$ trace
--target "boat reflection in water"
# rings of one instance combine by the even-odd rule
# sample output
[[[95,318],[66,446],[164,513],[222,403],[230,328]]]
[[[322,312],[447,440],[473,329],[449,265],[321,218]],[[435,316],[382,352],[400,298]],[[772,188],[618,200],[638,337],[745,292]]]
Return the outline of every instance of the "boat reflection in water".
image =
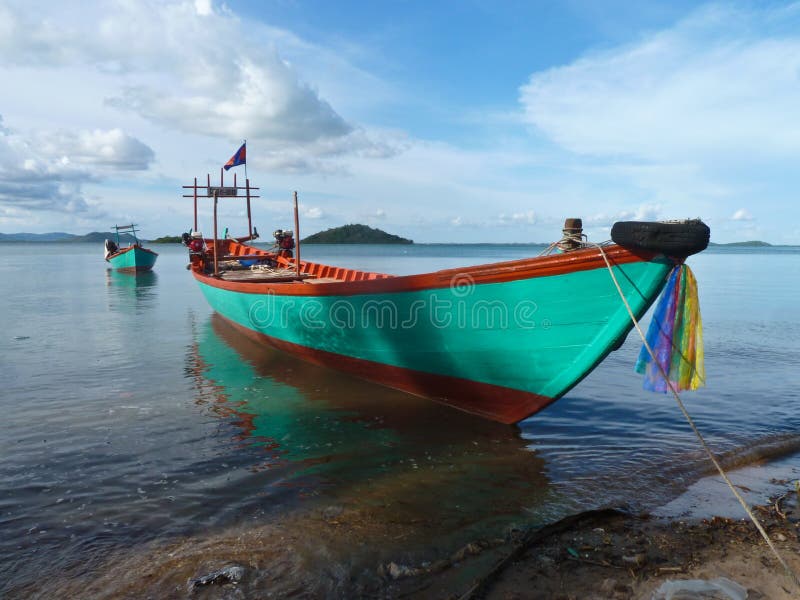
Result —
[[[278,351],[255,344],[216,315],[198,331],[196,346],[189,353],[187,371],[197,384],[197,402],[235,428],[239,442],[264,451],[255,469],[277,470],[273,484],[294,486],[305,497],[362,511],[360,518],[406,523],[409,527],[407,535],[428,538],[453,533],[476,535],[475,529],[517,520],[543,504],[550,493],[541,458],[527,448],[515,427],[498,424],[431,402],[301,361]]]
[[[134,307],[137,311],[155,304],[157,297],[157,287],[158,276],[154,271],[136,272],[128,272],[111,269],[106,269],[106,285],[109,291],[109,301],[119,300],[119,307]],[[110,303],[111,308],[115,306]]]
[[[111,287],[130,288],[144,288],[156,285],[158,277],[157,273],[152,271],[142,272],[128,272],[115,270],[110,268],[106,270],[107,285]]]

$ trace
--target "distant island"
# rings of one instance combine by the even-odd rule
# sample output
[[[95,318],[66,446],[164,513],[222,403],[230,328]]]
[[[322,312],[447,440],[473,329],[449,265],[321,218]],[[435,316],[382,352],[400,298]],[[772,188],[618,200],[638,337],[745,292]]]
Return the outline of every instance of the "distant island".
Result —
[[[726,243],[716,243],[710,242],[709,245],[712,246],[740,247],[771,247],[772,244],[762,241],[755,240],[753,241],[749,241]]]
[[[76,236],[63,241],[78,242],[103,243],[106,238],[116,242],[116,233],[112,232],[105,233],[101,232],[92,232],[82,236]],[[135,238],[131,235],[126,233],[119,235],[120,243],[125,244],[131,243],[135,241]],[[145,240],[140,240],[140,242]]]
[[[379,229],[360,224],[350,224],[330,229],[309,236],[300,241],[303,243],[316,244],[413,244],[413,241],[396,235],[390,234]]]
[[[182,236],[163,236],[149,241],[152,243],[159,243],[157,244],[166,243],[182,243]]]
[[[52,232],[48,233],[37,234],[33,233],[16,233],[8,234],[0,233],[0,241],[9,242],[62,242],[75,237],[75,235],[62,232]]]
[[[79,235],[60,232],[55,232],[39,234],[31,233],[0,234],[0,242],[72,242],[95,243],[102,243],[106,239],[110,239],[116,242],[116,234],[110,231],[106,233],[102,232],[93,232],[83,235]],[[126,244],[134,241],[134,237],[129,234],[120,234],[120,242]]]

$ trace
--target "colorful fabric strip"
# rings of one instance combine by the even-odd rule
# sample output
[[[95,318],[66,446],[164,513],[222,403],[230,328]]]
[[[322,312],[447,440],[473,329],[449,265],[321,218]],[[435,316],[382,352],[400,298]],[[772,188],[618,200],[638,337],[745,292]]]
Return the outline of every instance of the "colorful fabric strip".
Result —
[[[656,358],[655,362],[645,346],[640,351],[635,370],[645,375],[644,389],[666,393],[670,388],[661,372],[665,372],[674,391],[695,390],[705,384],[704,358],[702,335],[702,324],[696,279],[688,265],[679,265],[673,269],[655,309],[646,339]]]

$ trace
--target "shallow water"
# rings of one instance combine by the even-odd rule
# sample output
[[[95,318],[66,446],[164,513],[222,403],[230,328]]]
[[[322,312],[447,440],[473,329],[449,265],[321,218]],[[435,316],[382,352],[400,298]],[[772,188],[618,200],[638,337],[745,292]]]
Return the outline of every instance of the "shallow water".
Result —
[[[634,335],[563,399],[515,428],[490,423],[439,405],[308,364],[253,344],[212,314],[185,268],[186,254],[179,246],[162,246],[154,274],[135,276],[106,271],[99,246],[80,244],[0,244],[1,390],[0,395],[0,596],[42,577],[77,576],[101,565],[109,552],[135,552],[146,543],[278,523],[308,508],[363,511],[377,523],[401,523],[402,547],[446,547],[513,526],[547,521],[576,510],[620,503],[647,510],[667,504],[712,471],[671,397],[642,391],[640,377],[631,370],[640,346]],[[731,467],[749,466],[740,473],[750,488],[768,493],[772,477],[798,478],[800,421],[797,367],[800,362],[800,322],[795,313],[800,287],[800,249],[712,249],[689,260],[699,282],[705,334],[708,387],[683,398],[709,443]],[[303,258],[397,274],[513,259],[541,251],[525,246],[304,246]],[[359,549],[367,559],[376,548]]]

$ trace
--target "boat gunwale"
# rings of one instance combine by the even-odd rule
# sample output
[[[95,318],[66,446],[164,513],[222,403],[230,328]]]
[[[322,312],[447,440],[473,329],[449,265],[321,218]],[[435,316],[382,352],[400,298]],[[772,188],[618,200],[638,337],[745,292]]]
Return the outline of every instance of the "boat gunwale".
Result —
[[[242,282],[227,281],[211,274],[205,274],[193,267],[192,274],[199,282],[227,291],[251,294],[272,294],[290,296],[346,296],[419,291],[467,285],[502,283],[547,276],[555,276],[607,267],[601,251],[591,248],[585,248],[567,253],[518,259],[493,263],[445,269],[426,273],[396,276],[374,273],[375,278],[348,281],[343,279],[316,282],[312,279],[299,281],[270,283],[262,281]],[[603,247],[603,251],[611,263],[616,265],[651,261],[660,255],[654,252],[636,251],[614,244]],[[300,260],[301,273],[307,271],[311,265],[336,269],[337,267]],[[286,261],[286,266],[294,267],[294,261]],[[346,271],[366,272],[352,269]]]
[[[132,245],[127,247],[119,249],[114,253],[107,257],[107,261],[111,262],[110,261],[115,258],[123,255],[132,250],[138,249],[151,254],[158,256],[158,253],[147,248],[145,248],[139,245]]]

